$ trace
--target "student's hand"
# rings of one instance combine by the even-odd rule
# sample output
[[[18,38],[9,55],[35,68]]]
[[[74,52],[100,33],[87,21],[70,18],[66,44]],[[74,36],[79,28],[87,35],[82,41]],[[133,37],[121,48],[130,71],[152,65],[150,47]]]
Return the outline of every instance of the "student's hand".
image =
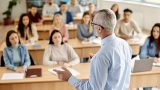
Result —
[[[122,35],[119,37],[125,40],[131,39],[132,37],[126,35]]]
[[[156,56],[154,59],[154,63],[158,63],[158,58]]]
[[[85,38],[82,40],[85,42],[89,42],[89,39]]]
[[[25,73],[26,69],[22,67],[17,67],[15,71],[21,73]]]
[[[69,81],[68,80],[72,75],[69,70],[64,67],[61,68],[65,71],[53,70],[56,72],[57,72],[59,80],[60,79],[65,81]]]
[[[58,61],[57,64],[61,66],[65,65],[64,64],[64,61]]]

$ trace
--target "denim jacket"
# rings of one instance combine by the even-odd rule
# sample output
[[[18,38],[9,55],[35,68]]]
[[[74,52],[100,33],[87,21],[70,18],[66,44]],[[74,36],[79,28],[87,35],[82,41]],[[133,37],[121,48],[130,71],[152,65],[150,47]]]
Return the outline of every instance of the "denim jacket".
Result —
[[[140,58],[143,59],[151,57],[155,57],[156,51],[156,46],[155,42],[153,42],[151,43],[151,47],[149,47],[149,43],[150,39],[149,36],[145,41],[144,45],[142,46],[140,54]],[[158,61],[160,61],[160,58],[158,58]],[[160,56],[160,51],[158,55]]]
[[[12,70],[15,70],[16,68],[16,66],[14,66],[13,59],[13,51],[12,47],[6,47],[5,49],[4,47],[3,54],[5,65],[6,67]],[[23,68],[28,68],[29,67],[31,63],[28,51],[25,46],[21,45],[19,45],[18,48],[19,51],[18,51],[20,55],[21,61],[20,66],[23,66]]]

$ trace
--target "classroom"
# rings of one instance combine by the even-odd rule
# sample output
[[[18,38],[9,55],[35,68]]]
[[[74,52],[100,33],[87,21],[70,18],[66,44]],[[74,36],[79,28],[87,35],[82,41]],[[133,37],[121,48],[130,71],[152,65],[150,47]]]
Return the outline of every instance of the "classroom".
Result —
[[[160,90],[160,13],[160,0],[1,0],[0,7],[0,90]]]

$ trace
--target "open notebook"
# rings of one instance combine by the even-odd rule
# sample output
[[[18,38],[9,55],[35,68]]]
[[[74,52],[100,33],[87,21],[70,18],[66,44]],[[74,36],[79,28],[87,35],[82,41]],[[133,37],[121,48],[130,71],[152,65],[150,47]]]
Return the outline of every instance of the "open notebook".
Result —
[[[58,73],[53,70],[58,70],[63,71],[62,67],[58,66],[60,67],[56,67],[54,68],[48,69],[48,71],[56,75],[58,75],[56,74]],[[67,67],[67,68],[71,73],[73,76],[76,76],[80,74],[79,72],[74,69]]]

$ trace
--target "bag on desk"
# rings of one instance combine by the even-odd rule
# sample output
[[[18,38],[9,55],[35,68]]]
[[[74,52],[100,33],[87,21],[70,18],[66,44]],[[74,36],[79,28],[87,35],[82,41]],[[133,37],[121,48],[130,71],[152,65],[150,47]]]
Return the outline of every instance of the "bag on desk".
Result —
[[[26,76],[26,78],[28,78],[41,77],[42,75],[42,69],[40,68],[33,68],[31,69],[27,69]]]

